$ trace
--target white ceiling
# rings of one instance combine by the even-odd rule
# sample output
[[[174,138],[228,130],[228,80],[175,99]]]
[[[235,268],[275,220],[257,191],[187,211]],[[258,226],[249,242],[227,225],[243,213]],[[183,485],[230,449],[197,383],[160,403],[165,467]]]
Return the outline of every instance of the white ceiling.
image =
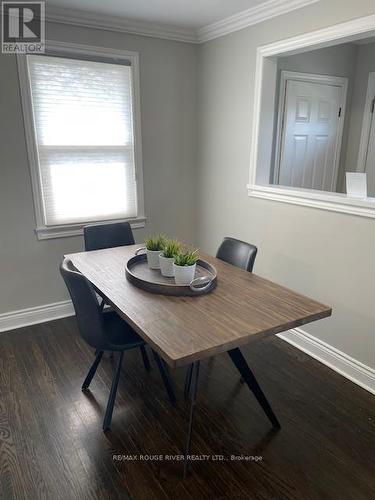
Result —
[[[228,17],[266,2],[268,0],[105,0],[46,0],[46,9],[48,14],[48,6],[79,10],[103,15],[114,16],[118,16],[132,20],[176,26],[197,29]]]

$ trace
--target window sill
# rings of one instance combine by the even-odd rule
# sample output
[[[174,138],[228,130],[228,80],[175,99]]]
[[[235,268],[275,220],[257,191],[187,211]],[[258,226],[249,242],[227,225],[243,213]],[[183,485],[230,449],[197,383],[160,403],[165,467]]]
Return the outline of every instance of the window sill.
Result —
[[[38,227],[35,230],[38,240],[52,239],[59,238],[76,236],[83,235],[83,227],[92,222],[88,222],[83,224],[76,224],[56,226],[46,227],[48,226]],[[105,223],[104,222],[108,223],[115,222],[124,222],[126,221],[130,223],[132,229],[135,229],[145,227],[146,221],[146,217],[136,217],[138,218],[130,219],[116,220],[96,221]]]
[[[354,215],[371,218],[375,218],[375,198],[357,199],[341,193],[331,193],[322,191],[303,189],[283,187],[272,185],[265,186],[255,185],[247,185],[248,195],[252,197],[267,199],[280,202],[299,205]]]

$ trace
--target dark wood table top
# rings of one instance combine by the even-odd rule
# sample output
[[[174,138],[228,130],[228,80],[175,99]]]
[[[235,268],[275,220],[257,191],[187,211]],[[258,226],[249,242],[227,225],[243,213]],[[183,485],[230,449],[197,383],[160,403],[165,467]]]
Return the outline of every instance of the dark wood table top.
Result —
[[[215,266],[218,274],[218,281],[216,289],[205,295],[194,297],[177,297],[158,295],[141,290],[130,283],[125,277],[125,266],[127,261],[141,245],[133,245],[102,250],[70,254],[66,255],[77,269],[89,279],[97,289],[114,308],[152,348],[156,350],[168,364],[174,367],[180,366],[221,353],[248,343],[257,336],[275,334],[331,315],[331,308],[307,297],[258,276],[235,267],[200,251],[200,256]]]

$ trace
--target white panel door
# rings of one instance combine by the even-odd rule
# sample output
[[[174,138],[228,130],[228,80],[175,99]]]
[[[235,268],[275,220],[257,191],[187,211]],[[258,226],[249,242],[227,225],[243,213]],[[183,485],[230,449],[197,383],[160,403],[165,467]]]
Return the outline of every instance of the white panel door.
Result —
[[[287,80],[284,111],[278,178],[278,184],[288,186],[333,191],[336,183],[338,158],[338,138],[340,104],[342,95],[342,88],[338,86],[311,82]]]

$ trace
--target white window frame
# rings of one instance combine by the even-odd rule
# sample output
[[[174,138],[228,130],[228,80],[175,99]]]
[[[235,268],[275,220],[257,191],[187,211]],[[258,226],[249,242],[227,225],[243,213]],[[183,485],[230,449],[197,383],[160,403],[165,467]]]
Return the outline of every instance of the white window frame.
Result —
[[[271,151],[264,152],[261,147],[261,133],[272,134],[273,124],[270,119],[267,124],[268,130],[261,126],[262,114],[262,100],[267,103],[267,109],[275,110],[276,86],[277,64],[277,56],[283,56],[335,45],[338,40],[339,44],[375,35],[375,14],[329,27],[277,42],[258,47],[256,59],[255,82],[253,109],[253,123],[252,128],[249,179],[247,187],[249,196],[282,202],[372,218],[375,218],[375,198],[370,197],[363,200],[349,198],[346,194],[299,188],[293,188],[271,184],[257,182],[257,170],[262,162],[261,154],[268,160],[271,156]]]
[[[121,61],[130,61],[132,70],[133,94],[133,115],[134,151],[137,199],[137,217],[129,219],[105,220],[107,222],[129,221],[132,228],[144,227],[146,220],[144,209],[143,174],[142,169],[142,148],[140,102],[139,57],[138,52],[106,48],[46,40],[45,47],[45,55],[51,56],[56,55],[66,57],[81,57],[83,61],[86,58],[96,58],[100,61],[107,60],[113,63],[121,63]],[[17,59],[21,98],[25,129],[25,133],[35,211],[37,238],[41,240],[62,237],[68,237],[83,234],[83,226],[87,223],[80,223],[46,226],[44,216],[42,190],[37,148],[36,135],[34,124],[32,102],[26,56],[18,54]],[[91,222],[101,222],[99,220]]]

